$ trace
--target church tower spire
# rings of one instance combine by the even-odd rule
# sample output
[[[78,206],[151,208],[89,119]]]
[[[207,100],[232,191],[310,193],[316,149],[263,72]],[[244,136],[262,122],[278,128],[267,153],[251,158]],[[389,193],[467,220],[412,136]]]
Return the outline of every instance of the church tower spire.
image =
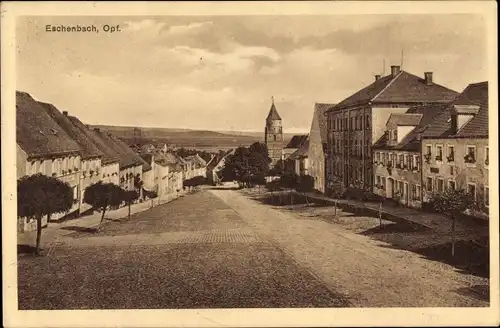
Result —
[[[283,146],[283,141],[282,120],[276,108],[274,101],[274,97],[271,97],[272,102],[270,110],[266,119],[265,130],[265,143],[268,149],[269,155],[272,161],[273,166],[277,164],[282,158]]]

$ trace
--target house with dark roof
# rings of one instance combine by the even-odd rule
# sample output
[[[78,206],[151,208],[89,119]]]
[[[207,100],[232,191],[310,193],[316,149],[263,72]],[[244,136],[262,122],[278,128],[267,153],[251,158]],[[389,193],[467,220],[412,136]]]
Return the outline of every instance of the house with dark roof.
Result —
[[[92,179],[97,178],[106,183],[113,183],[119,186],[119,173],[120,169],[119,162],[119,158],[116,152],[111,148],[97,135],[93,131],[80,121],[77,117],[73,116],[67,115],[68,120],[70,121],[80,134],[87,138],[102,155],[100,168],[92,164],[92,162],[83,166],[81,170],[82,176],[86,179]]]
[[[51,104],[44,103],[40,103],[41,105],[46,111],[71,138],[78,143],[81,149],[81,161],[79,179],[80,177],[79,187],[80,213],[82,213],[91,208],[91,206],[83,202],[83,197],[87,187],[102,180],[102,175],[96,172],[102,172],[102,167],[101,160],[104,155],[97,147],[90,138],[79,129],[69,120],[67,111],[60,112],[56,107]],[[87,173],[91,171],[96,173],[93,174]]]
[[[471,213],[480,216],[488,216],[489,208],[489,142],[488,105],[488,82],[469,84],[465,89],[449,107],[434,120],[430,126],[422,132],[421,140],[422,166],[422,172],[424,191],[424,202],[435,192],[439,193],[448,188],[464,189],[473,195],[479,207],[479,212]]]
[[[289,141],[283,149],[283,168],[285,172],[295,173],[295,160],[297,159],[298,153],[291,159],[292,154],[296,153],[306,142],[309,136],[306,134],[304,135],[294,135]],[[300,153],[308,152],[303,147]]]
[[[18,178],[39,173],[57,178],[71,186],[73,190],[74,205],[69,212],[61,214],[55,214],[51,216],[52,221],[62,217],[78,213],[79,205],[79,188],[81,155],[82,149],[80,145],[48,114],[43,105],[38,102],[27,93],[16,91],[16,98],[16,169]],[[36,223],[26,218],[20,218],[18,227],[20,231],[36,230]],[[47,216],[41,220],[43,224],[47,224]]]
[[[186,156],[184,159],[189,165],[188,169],[186,173],[185,179],[189,179],[197,176],[201,176],[205,178],[207,177],[207,162],[203,159],[197,154],[195,155]]]
[[[339,185],[369,191],[373,190],[373,173],[372,146],[384,133],[386,129],[386,122],[392,114],[404,114],[411,107],[422,105],[447,103],[455,99],[458,93],[434,82],[432,72],[425,72],[423,78],[401,70],[399,66],[391,66],[391,74],[384,76],[376,75],[374,82],[353,94],[327,110],[328,150],[327,180],[328,189],[332,190]]]
[[[422,132],[429,127],[433,120],[445,111],[449,104],[432,104],[412,107],[403,114],[399,113],[391,114],[386,124],[386,129],[383,135],[373,144],[373,161],[374,183],[373,192],[385,198],[393,200],[405,206],[416,208],[421,208],[422,204],[421,153],[420,141]]]
[[[326,166],[327,138],[327,118],[326,113],[329,108],[334,106],[336,104],[316,103],[314,107],[314,111],[309,136],[307,158],[307,163],[302,164],[307,167],[308,174],[314,178],[314,189],[324,193],[326,190]]]

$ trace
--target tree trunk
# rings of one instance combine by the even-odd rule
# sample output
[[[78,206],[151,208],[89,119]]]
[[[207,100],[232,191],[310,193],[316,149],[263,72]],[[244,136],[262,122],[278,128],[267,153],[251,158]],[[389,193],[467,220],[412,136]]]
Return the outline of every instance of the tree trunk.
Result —
[[[452,237],[451,254],[453,258],[455,255],[455,215],[452,215]]]
[[[36,217],[37,225],[36,245],[36,255],[40,255],[40,246],[42,227],[42,216],[40,215]]]
[[[131,210],[131,201],[129,201],[128,204],[128,220],[130,220]]]
[[[337,217],[337,201],[335,198],[334,205],[334,216]]]
[[[98,230],[100,230],[100,228],[104,220],[105,212],[106,212],[107,204],[106,205],[102,207],[102,213],[101,220],[98,227]]]

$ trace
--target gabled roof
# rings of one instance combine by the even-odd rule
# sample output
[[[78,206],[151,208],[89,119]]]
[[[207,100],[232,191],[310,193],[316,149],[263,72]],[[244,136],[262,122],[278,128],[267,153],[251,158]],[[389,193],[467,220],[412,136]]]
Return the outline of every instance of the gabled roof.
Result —
[[[277,111],[276,106],[275,108],[274,100],[273,102],[268,115],[266,119],[267,121],[272,120],[281,120],[281,118]]]
[[[95,157],[103,157],[104,155],[96,146],[91,139],[87,136],[75,126],[71,122],[68,117],[59,111],[56,107],[51,104],[39,102],[43,109],[44,108],[47,113],[73,140],[77,142],[81,149],[82,159],[85,159]]]
[[[102,164],[106,165],[107,164],[119,162],[119,156],[109,145],[90,129],[86,126],[77,118],[73,116],[68,116],[69,121],[82,133],[93,142],[93,143],[104,155],[102,159]]]
[[[428,129],[424,132],[422,136],[428,138],[451,137],[455,136],[460,137],[488,137],[488,82],[483,82],[481,83],[470,84],[446,109],[443,113],[438,116],[432,122]],[[455,134],[451,129],[451,118],[454,105],[475,105],[479,106],[479,112]]]
[[[413,130],[396,145],[394,146],[388,146],[388,137],[387,133],[380,137],[373,146],[373,149],[388,149],[412,151],[418,151],[420,145],[419,134],[425,134],[428,129],[432,128],[435,119],[448,111],[449,104],[432,104],[428,105],[424,105],[412,107],[407,110],[405,114],[417,114],[421,115],[418,123]]]
[[[417,113],[409,113],[405,112],[407,113],[392,113],[388,119],[388,123],[392,122],[398,126],[417,126],[424,115]]]
[[[119,148],[119,150],[123,155],[124,156],[130,157],[133,161],[135,165],[142,165],[143,167],[143,171],[145,170],[146,171],[150,169],[150,165],[140,156],[126,144],[123,141],[109,133],[108,132],[108,137],[114,141]]]
[[[308,135],[294,135],[290,141],[288,143],[285,148],[298,148],[308,139]]]
[[[317,118],[319,125],[319,129],[320,135],[322,142],[327,142],[327,120],[326,113],[328,109],[335,106],[337,104],[315,103],[315,108],[314,113],[313,115]],[[312,131],[313,127],[311,127]],[[314,116],[313,119],[314,121]]]
[[[463,137],[468,136],[489,136],[488,115],[488,82],[481,82],[483,83],[470,84],[456,100],[455,105],[475,105],[479,106],[479,112],[457,132],[457,136]]]
[[[302,157],[306,157],[308,156],[309,144],[309,140],[306,140],[297,150],[288,157],[288,159],[292,160],[296,160],[302,158]]]
[[[426,84],[424,79],[404,71],[400,71],[396,76],[389,75],[378,79],[371,84],[355,93],[342,101],[331,110],[334,110],[351,106],[364,104],[369,102],[376,103],[427,103],[431,102],[444,103],[454,100],[458,93],[445,87],[435,83],[430,84]]]
[[[207,164],[205,160],[201,158],[198,154],[194,154],[196,155],[190,155],[184,158],[185,160],[190,162],[194,164],[196,164],[202,167],[206,166]]]
[[[81,148],[47,113],[41,105],[31,97],[28,93],[16,91],[16,141],[19,146],[29,157],[48,156],[53,156],[81,152]]]

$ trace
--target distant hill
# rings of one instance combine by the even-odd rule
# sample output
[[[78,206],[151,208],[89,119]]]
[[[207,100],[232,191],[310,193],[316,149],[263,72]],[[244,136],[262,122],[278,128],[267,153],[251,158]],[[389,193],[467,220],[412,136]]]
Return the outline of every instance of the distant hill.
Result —
[[[264,142],[264,133],[256,132],[232,131],[219,131],[197,130],[188,129],[139,127],[139,128],[128,126],[96,125],[91,125],[91,128],[97,128],[111,133],[129,143],[139,143],[156,142],[161,143],[174,144],[181,147],[218,150],[219,149],[228,149],[240,146],[247,146],[257,141]],[[293,136],[292,135],[284,134],[285,143]]]

